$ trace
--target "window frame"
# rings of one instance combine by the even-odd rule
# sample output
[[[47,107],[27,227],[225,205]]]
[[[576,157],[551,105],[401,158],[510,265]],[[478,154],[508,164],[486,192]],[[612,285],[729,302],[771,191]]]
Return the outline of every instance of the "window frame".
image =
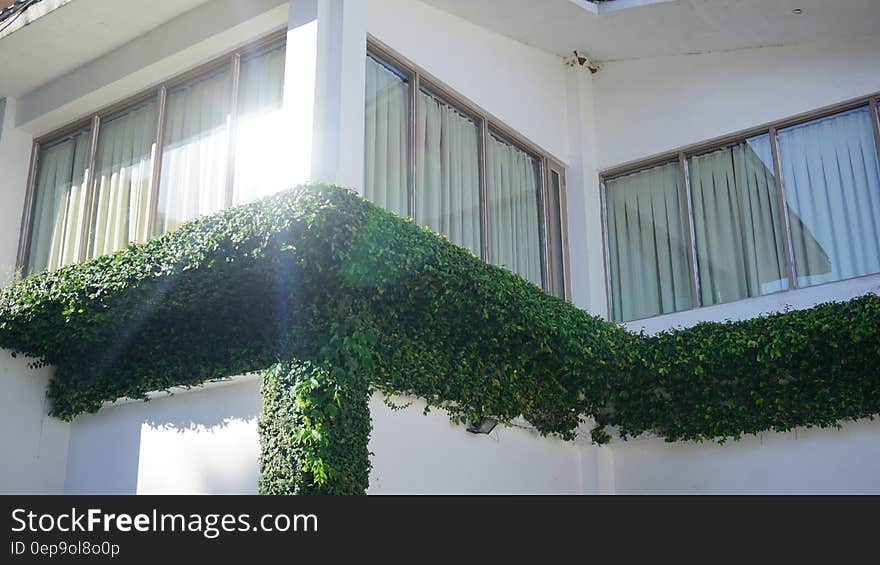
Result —
[[[93,227],[95,222],[94,203],[96,188],[94,171],[102,120],[152,99],[156,99],[156,118],[153,131],[152,165],[150,180],[151,191],[147,233],[148,238],[155,237],[162,158],[167,91],[226,66],[230,68],[230,116],[228,124],[229,142],[227,146],[226,204],[231,206],[234,184],[235,133],[238,115],[237,100],[242,57],[259,50],[286,45],[286,29],[280,29],[237,47],[179,74],[173,75],[117,102],[110,104],[35,138],[32,144],[24,208],[22,213],[16,267],[24,274],[28,274],[27,267],[29,259],[36,199],[36,183],[40,148],[84,127],[90,127],[90,143],[83,183],[86,189],[86,208],[88,216],[83,223],[82,246],[78,249],[75,264],[86,260],[95,236]]]
[[[603,261],[605,270],[606,319],[612,321],[612,292],[607,205],[606,181],[663,164],[678,162],[681,178],[683,206],[688,225],[685,229],[687,239],[689,272],[691,280],[693,307],[679,312],[684,312],[717,305],[703,305],[700,294],[700,285],[696,251],[693,209],[690,185],[689,158],[745,142],[751,138],[764,135],[769,136],[772,154],[778,204],[789,288],[762,295],[767,296],[860,278],[878,275],[874,273],[812,285],[798,286],[789,218],[789,208],[785,193],[785,180],[781,172],[778,131],[787,128],[861,108],[868,108],[872,121],[877,158],[880,163],[880,91],[862,96],[711,139],[601,170],[598,175],[602,230]],[[628,323],[678,313],[668,312],[631,320],[621,320],[620,323]],[[759,297],[742,298],[722,303],[726,305]]]
[[[418,224],[417,187],[418,158],[415,141],[418,118],[418,94],[423,90],[454,107],[463,114],[473,119],[479,130],[480,206],[481,258],[484,262],[491,263],[490,223],[491,219],[488,174],[488,137],[493,134],[525,152],[537,161],[539,168],[538,177],[539,223],[542,284],[543,289],[552,294],[556,277],[562,277],[564,290],[563,300],[572,301],[569,264],[566,167],[563,161],[529,140],[499,119],[376,38],[367,33],[367,56],[385,65],[390,65],[405,76],[409,86],[408,145],[408,202],[411,218]],[[560,177],[559,216],[561,225],[563,262],[560,273],[555,271],[549,257],[550,243],[548,208],[551,175],[554,170]]]

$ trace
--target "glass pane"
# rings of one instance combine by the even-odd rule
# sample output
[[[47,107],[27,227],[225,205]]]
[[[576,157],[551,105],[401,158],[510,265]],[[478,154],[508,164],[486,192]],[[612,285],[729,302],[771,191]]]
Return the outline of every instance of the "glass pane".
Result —
[[[865,107],[778,131],[781,164],[788,205],[795,265],[799,285],[810,285],[880,272],[880,176],[870,111]]]
[[[685,231],[686,221],[682,211],[680,170],[678,162],[655,167],[606,181],[606,205],[612,304],[613,320],[626,321],[693,308]]]
[[[52,143],[41,146],[38,157],[38,167],[35,180],[35,199],[27,269],[30,274],[77,262],[82,244],[81,240],[87,192],[84,182],[91,140],[89,129],[82,129]]]
[[[156,108],[155,99],[101,121],[96,158],[96,178],[94,206],[94,229],[89,257],[111,253],[123,247],[130,242],[146,240],[151,194],[152,153],[155,142]]]
[[[364,193],[366,197],[381,206],[402,216],[410,215],[408,187],[409,181],[409,166],[408,151],[410,103],[410,86],[404,74],[383,62],[368,55],[366,66],[365,176]]]
[[[769,135],[761,135],[734,146],[689,158],[689,167],[695,231],[695,239],[702,305],[711,305],[788,289],[787,271],[779,208],[779,203]]]
[[[488,183],[490,203],[491,248],[490,257],[493,264],[503,266],[542,287],[541,243],[539,202],[540,170],[538,160],[526,152],[493,135],[488,140]]]
[[[187,220],[218,211],[226,206],[226,193],[228,137],[230,114],[230,72],[225,68],[167,92],[157,223],[157,233],[163,233],[172,230]]]
[[[448,237],[453,242],[469,249],[479,257],[481,248],[480,217],[479,128],[474,121],[459,110],[429,93],[421,91],[418,100],[419,105],[416,148],[418,153],[417,197],[419,222]]]
[[[550,266],[552,274],[553,288],[552,293],[561,298],[565,298],[565,268],[564,261],[562,213],[561,209],[562,197],[561,199],[562,184],[559,172],[551,169],[548,202],[548,231],[550,238],[549,244],[550,252]]]
[[[285,165],[288,148],[285,129],[278,126],[282,109],[285,60],[285,50],[282,44],[250,55],[241,60],[237,105],[238,109],[235,140],[234,183],[233,204],[245,203],[290,187],[285,186]]]

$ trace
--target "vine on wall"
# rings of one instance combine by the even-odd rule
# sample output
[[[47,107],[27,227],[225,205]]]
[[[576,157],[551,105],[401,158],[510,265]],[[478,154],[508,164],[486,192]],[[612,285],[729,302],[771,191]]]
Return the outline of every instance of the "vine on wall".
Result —
[[[373,390],[417,396],[448,412],[455,422],[471,422],[485,415],[507,423],[521,414],[541,433],[572,439],[580,422],[594,419],[593,440],[606,443],[611,426],[624,438],[650,432],[676,440],[723,440],[768,430],[784,431],[799,426],[827,426],[880,413],[880,299],[877,295],[734,323],[706,323],[653,336],[639,335],[580,310],[503,269],[482,262],[467,251],[336,186],[309,185],[191,222],[174,232],[104,257],[27,278],[0,291],[0,346],[57,367],[50,386],[53,414],[67,420],[121,397],[144,398],[147,392],[255,371],[264,371],[260,491],[266,493],[362,493],[368,484],[369,393]]]

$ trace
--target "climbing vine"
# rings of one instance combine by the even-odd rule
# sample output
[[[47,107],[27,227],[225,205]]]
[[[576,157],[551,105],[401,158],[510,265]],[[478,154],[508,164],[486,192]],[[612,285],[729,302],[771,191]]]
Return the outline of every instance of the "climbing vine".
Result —
[[[576,308],[503,269],[482,262],[467,251],[336,186],[308,185],[190,222],[174,232],[77,265],[28,277],[0,291],[0,346],[56,367],[50,386],[52,414],[67,420],[121,397],[145,398],[147,393],[260,370],[264,373],[260,492],[269,493],[363,493],[368,481],[369,394],[372,390],[416,396],[448,412],[455,422],[470,422],[486,415],[507,423],[521,414],[541,433],[571,439],[582,422],[594,420],[593,440],[606,443],[613,428],[623,438],[650,432],[670,440],[723,440],[768,430],[788,430],[798,426],[834,426],[845,420],[880,414],[880,297],[875,295],[733,323],[706,323],[653,336],[635,334]]]

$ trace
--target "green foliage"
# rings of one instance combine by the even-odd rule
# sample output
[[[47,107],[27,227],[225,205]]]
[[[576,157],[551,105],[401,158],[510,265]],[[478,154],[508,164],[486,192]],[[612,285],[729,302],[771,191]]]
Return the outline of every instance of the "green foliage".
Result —
[[[264,401],[263,416],[259,423],[261,451],[259,489],[260,494],[323,494],[346,495],[363,494],[367,487],[370,466],[367,445],[371,428],[368,404],[369,393],[367,383],[361,379],[334,378],[332,372],[315,366],[308,362],[278,363],[264,372],[262,391]]]
[[[880,297],[870,295],[850,301],[735,323],[706,323],[652,337],[635,334],[576,308],[503,269],[482,262],[467,251],[338,187],[313,184],[191,222],[172,233],[81,264],[26,278],[0,292],[0,346],[57,366],[50,388],[54,414],[66,420],[120,397],[144,397],[146,392],[264,369],[265,414],[261,424],[261,492],[362,492],[367,483],[369,417],[366,400],[370,388],[415,396],[447,411],[455,422],[469,422],[485,415],[507,423],[521,414],[543,434],[572,438],[578,425],[588,418],[596,419],[593,440],[602,444],[611,438],[607,428],[616,428],[623,438],[651,431],[670,440],[722,440],[765,430],[787,430],[797,426],[827,426],[880,413]]]

